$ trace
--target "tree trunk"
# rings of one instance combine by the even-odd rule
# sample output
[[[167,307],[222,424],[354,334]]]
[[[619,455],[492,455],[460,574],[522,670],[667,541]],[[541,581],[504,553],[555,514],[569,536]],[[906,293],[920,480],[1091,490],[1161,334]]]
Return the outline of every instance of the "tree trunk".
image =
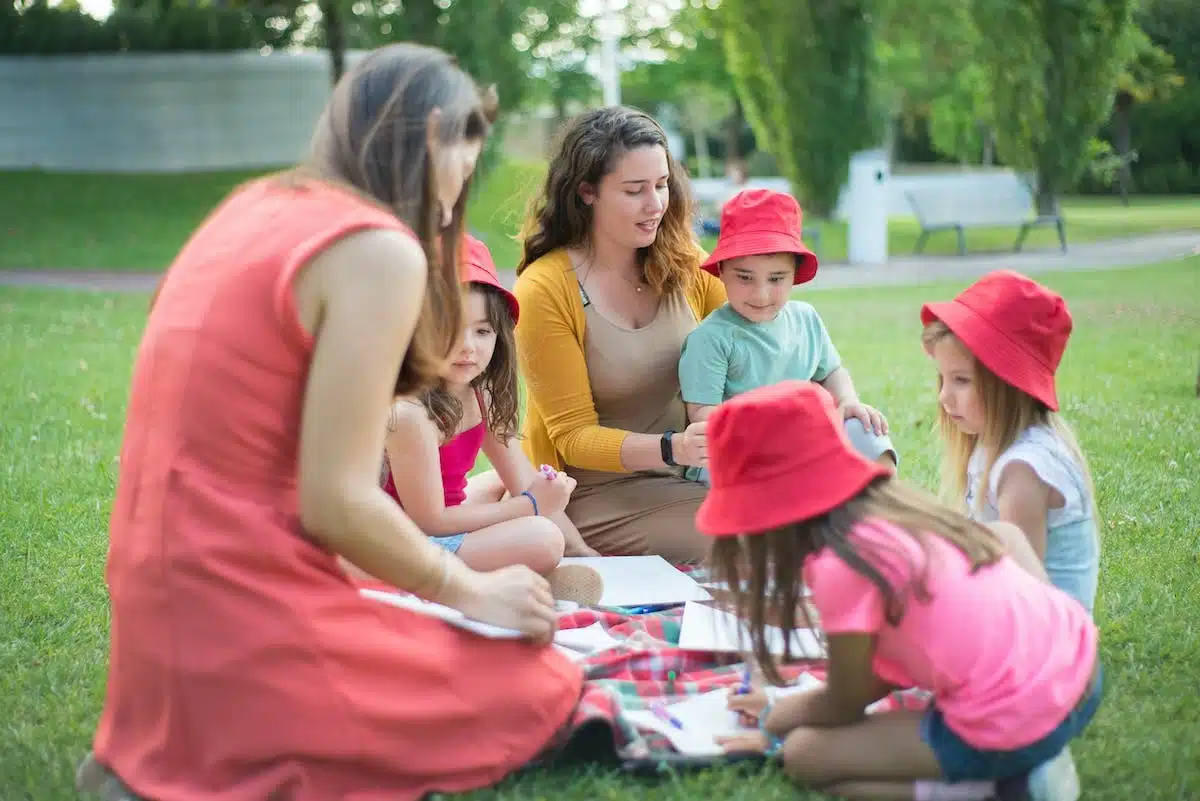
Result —
[[[1133,96],[1127,92],[1119,92],[1115,100],[1113,116],[1113,133],[1115,148],[1120,160],[1117,173],[1117,183],[1123,205],[1129,205],[1129,195],[1132,190],[1132,177],[1129,160],[1131,149],[1130,116],[1134,101]]]
[[[708,144],[707,132],[699,127],[693,125],[693,144],[695,149],[697,160],[699,177],[704,178],[708,178],[712,176],[712,170],[710,154]]]
[[[991,127],[985,124],[981,126],[983,146],[981,161],[984,166],[993,166],[995,163],[995,138]]]
[[[1054,215],[1057,211],[1058,192],[1051,181],[1047,181],[1039,174],[1036,195],[1036,208],[1039,215]]]
[[[320,0],[319,5],[322,15],[326,41],[326,46],[330,54],[332,83],[336,85],[344,73],[345,61],[345,34],[343,24],[342,9],[338,0]]]
[[[727,164],[736,163],[741,161],[740,143],[741,133],[744,123],[744,111],[740,100],[735,94],[732,112],[729,117],[725,129],[725,159]]]

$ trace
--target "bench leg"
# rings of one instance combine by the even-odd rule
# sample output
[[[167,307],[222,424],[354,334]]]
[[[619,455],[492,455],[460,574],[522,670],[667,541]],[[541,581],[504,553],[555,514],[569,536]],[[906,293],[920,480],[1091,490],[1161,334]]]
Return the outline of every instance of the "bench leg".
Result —
[[[961,226],[957,226],[956,229],[958,244],[958,253],[960,257],[965,257],[967,253],[965,238],[965,229]]]
[[[1061,246],[1061,249],[1064,254],[1067,252],[1067,243],[1065,235],[1065,222],[1060,218],[1056,220],[1056,226]]]
[[[922,253],[925,245],[930,234],[930,231],[926,230],[922,230],[919,236],[914,249],[914,255],[918,255]]]
[[[1020,252],[1024,242],[1030,229],[1030,223],[1026,223],[1022,224],[1016,241],[1014,247],[1014,252]]]

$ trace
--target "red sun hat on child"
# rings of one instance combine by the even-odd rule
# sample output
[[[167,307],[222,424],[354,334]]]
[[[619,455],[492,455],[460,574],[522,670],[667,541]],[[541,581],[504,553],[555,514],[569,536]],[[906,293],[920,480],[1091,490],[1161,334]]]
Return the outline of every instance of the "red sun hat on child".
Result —
[[[1035,398],[1055,412],[1059,409],[1055,383],[1055,375],[1073,327],[1072,319],[1064,299],[1058,294],[1025,276],[1012,271],[1002,270],[987,274],[950,301],[924,304],[920,312],[923,326],[940,319],[972,354],[999,379]]]
[[[823,515],[860,493],[869,483],[879,477],[892,474],[891,468],[864,459],[849,441],[831,395],[821,386],[812,382],[791,380],[752,390],[719,405],[708,419],[707,430],[711,487],[697,513],[696,528],[706,535],[720,537],[761,532]]]
[[[519,317],[519,304],[515,295],[501,284],[493,258],[485,244],[469,234],[464,234],[461,256],[463,267],[462,282],[485,284],[498,289],[507,302],[515,326]]]
[[[802,241],[802,214],[799,204],[791,195],[767,189],[748,189],[740,192],[726,202],[722,210],[718,242],[713,252],[701,266],[706,271],[715,275],[719,274],[719,264],[725,260],[747,256],[777,253],[791,253],[797,256],[794,284],[806,283],[815,277],[818,267],[818,258]]]

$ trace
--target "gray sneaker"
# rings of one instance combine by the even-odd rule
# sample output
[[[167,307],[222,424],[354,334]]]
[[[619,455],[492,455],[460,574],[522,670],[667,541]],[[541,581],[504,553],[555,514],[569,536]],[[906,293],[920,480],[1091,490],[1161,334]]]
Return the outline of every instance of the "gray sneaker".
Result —
[[[1029,795],[1032,801],[1078,801],[1080,794],[1080,784],[1074,761],[1068,745],[1056,757],[1034,769],[1029,778]]]

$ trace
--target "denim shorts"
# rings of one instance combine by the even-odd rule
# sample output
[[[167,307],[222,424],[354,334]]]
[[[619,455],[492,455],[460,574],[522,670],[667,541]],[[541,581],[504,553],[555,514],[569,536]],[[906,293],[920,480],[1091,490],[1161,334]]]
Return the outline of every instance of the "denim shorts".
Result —
[[[1095,677],[1087,694],[1055,729],[1038,741],[1011,751],[995,751],[983,750],[969,744],[948,727],[940,711],[934,706],[929,707],[920,724],[921,737],[935,754],[946,780],[952,782],[975,780],[999,780],[1028,773],[1057,756],[1090,722],[1101,703],[1103,692],[1103,669],[1097,662]]]
[[[466,534],[464,533],[444,536],[431,536],[429,539],[450,553],[456,553],[460,549]]]

